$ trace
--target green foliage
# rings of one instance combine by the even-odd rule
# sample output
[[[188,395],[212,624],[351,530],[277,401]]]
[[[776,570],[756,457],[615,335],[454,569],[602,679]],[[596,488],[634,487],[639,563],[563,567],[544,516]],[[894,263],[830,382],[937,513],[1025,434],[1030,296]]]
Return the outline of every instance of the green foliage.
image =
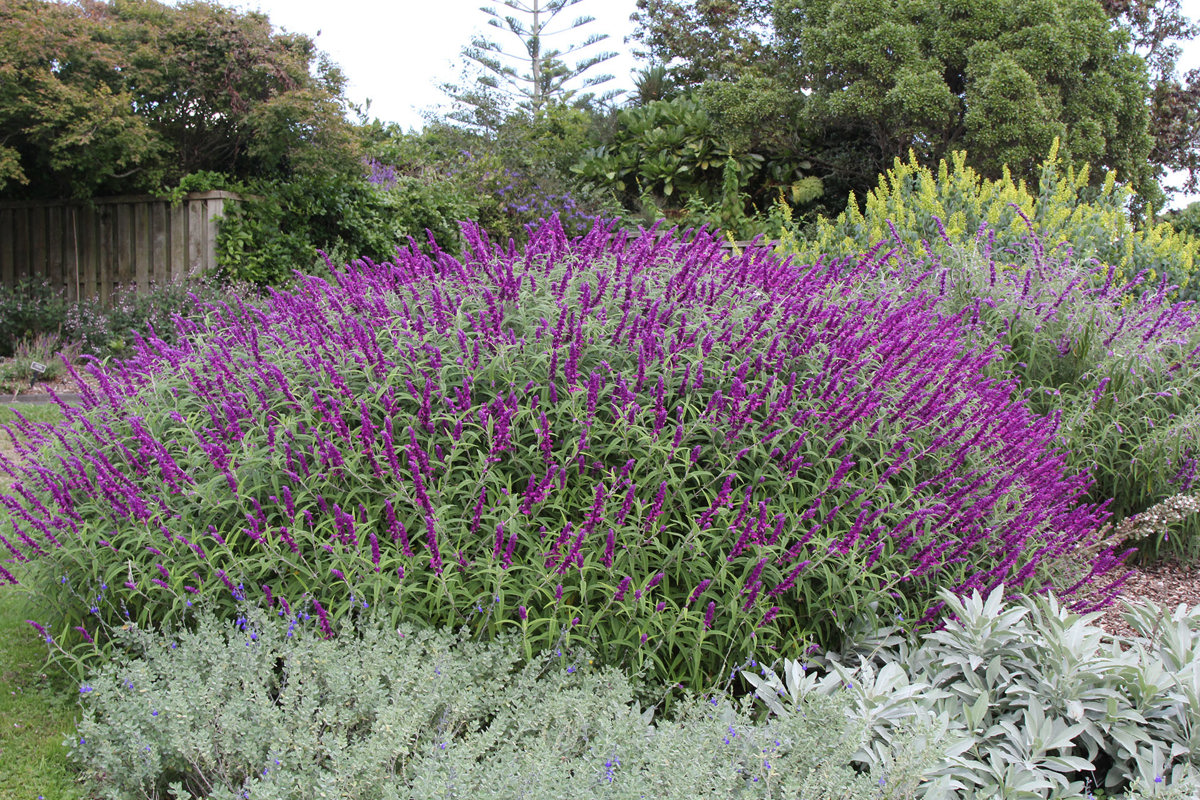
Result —
[[[707,2],[703,0],[637,0],[637,9],[631,18],[635,24],[631,38],[642,49],[634,53],[657,64],[669,64],[673,79],[686,87],[695,87],[707,81],[721,81],[734,79],[749,72],[772,74],[778,62],[768,40],[772,3],[768,0],[736,0],[732,2]]]
[[[591,184],[611,190],[628,207],[649,206],[655,216],[660,213],[685,225],[713,224],[740,236],[746,234],[751,223],[747,210],[759,202],[764,210],[782,194],[793,204],[808,203],[824,194],[820,179],[806,172],[814,167],[811,162],[780,155],[762,145],[762,137],[753,134],[758,120],[771,114],[779,98],[753,89],[760,84],[750,81],[734,86],[712,87],[707,95],[659,100],[617,112],[617,129],[608,142],[590,150],[570,169]],[[759,97],[758,104],[741,102],[748,96]]]
[[[821,256],[856,256],[879,242],[897,243],[915,253],[945,254],[956,247],[974,247],[982,225],[988,225],[988,244],[997,255],[1014,250],[1027,251],[1020,243],[1032,232],[1048,251],[1067,246],[1076,260],[1094,259],[1118,269],[1118,279],[1128,281],[1144,270],[1151,282],[1164,278],[1185,288],[1185,296],[1192,296],[1189,282],[1200,250],[1200,238],[1177,233],[1168,224],[1140,225],[1130,215],[1131,190],[1116,183],[1116,173],[1106,172],[1099,187],[1091,186],[1088,166],[1077,169],[1064,165],[1057,146],[1052,146],[1039,168],[1036,188],[1004,170],[1000,178],[992,181],[967,164],[967,154],[961,151],[940,162],[936,174],[910,153],[909,162],[896,161],[867,196],[862,211],[853,197],[835,222],[821,218],[809,240],[791,245],[788,252],[805,261]]]
[[[180,204],[187,194],[217,191],[225,191],[242,194],[250,191],[244,183],[225,173],[206,170],[185,174],[178,181],[174,186],[162,188],[157,192],[158,196],[176,205]]]
[[[67,304],[61,294],[53,290],[48,282],[25,277],[14,286],[0,285],[0,357],[11,357],[20,343],[41,334],[55,333],[61,330],[66,320]]]
[[[7,393],[14,394],[38,381],[50,381],[62,375],[68,365],[78,360],[81,353],[79,344],[63,341],[57,333],[43,333],[19,342],[15,348],[12,360],[0,366],[0,394]],[[41,372],[33,370],[34,361],[43,366]]]
[[[942,593],[952,620],[915,644],[874,618],[866,619],[857,647],[845,654],[815,660],[820,669],[785,660],[782,678],[772,669],[742,673],[766,708],[786,719],[797,713],[791,705],[821,695],[849,700],[850,719],[867,726],[870,740],[854,758],[876,770],[890,754],[893,736],[916,721],[948,731],[941,758],[919,790],[918,797],[1075,798],[1103,789],[1105,796],[1135,788],[1155,796],[1192,797],[1200,785],[1200,606],[1168,615],[1151,603],[1131,607],[1125,616],[1140,638],[1116,641],[1093,623],[1098,615],[1077,616],[1050,598],[1006,600],[1003,585],[984,599],[978,594],[962,599]]]
[[[100,358],[128,356],[138,338],[148,339],[152,336],[170,345],[177,341],[176,316],[187,318],[197,312],[193,297],[200,303],[224,301],[254,293],[251,287],[208,276],[194,277],[150,286],[149,291],[140,291],[136,285],[118,286],[106,304],[93,297],[69,306],[62,328],[63,338],[86,354]]]
[[[345,626],[336,639],[322,639],[308,618],[284,618],[248,608],[234,624],[203,615],[196,631],[162,635],[131,628],[122,635],[126,650],[81,686],[84,716],[69,744],[94,796],[102,798],[150,797],[295,798],[325,795],[349,798],[465,797],[676,798],[841,798],[848,800],[912,797],[921,762],[914,758],[874,771],[859,773],[849,767],[849,755],[863,744],[862,726],[847,723],[842,703],[819,696],[799,703],[801,712],[784,719],[754,724],[745,702],[738,707],[721,698],[688,698],[668,720],[633,702],[630,681],[617,670],[594,667],[585,651],[544,652],[521,664],[517,649],[502,641],[478,645],[459,635],[368,624],[358,633]]]
[[[1064,159],[1074,166],[1090,163],[1114,169],[1152,206],[1161,201],[1150,156],[1148,81],[1144,60],[1129,51],[1126,35],[1115,29],[1096,0],[991,0],[949,4],[883,2],[879,0],[785,0],[775,6],[774,28],[779,48],[796,60],[801,84],[811,90],[804,111],[808,125],[849,132],[868,131],[879,168],[912,149],[925,161],[935,161],[962,147],[972,154],[973,165],[989,178],[999,178],[1006,167],[1020,177],[1032,177],[1054,138],[1062,141]]]
[[[148,121],[132,111],[134,97],[116,68],[122,56],[118,47],[99,34],[99,27],[79,6],[35,0],[9,0],[0,7],[0,143],[0,191],[36,195],[53,195],[69,191],[84,197],[110,182],[115,174],[135,174],[151,168],[161,156],[162,145]]]
[[[76,774],[62,741],[80,718],[71,697],[74,692],[62,674],[46,675],[44,644],[25,621],[33,612],[27,598],[18,593],[4,592],[0,597],[0,757],[0,800],[25,800],[40,796],[47,800],[74,800],[83,796],[75,782]],[[0,406],[0,424],[7,422],[7,409]],[[0,473],[0,487],[6,476]],[[40,409],[29,409],[36,414]]]
[[[579,233],[590,227],[592,216],[611,218],[621,214],[619,207],[596,191],[582,191],[567,171],[585,149],[596,119],[583,108],[553,102],[535,115],[510,115],[498,124],[494,134],[485,136],[445,124],[430,124],[420,133],[402,133],[394,127],[370,126],[367,136],[372,159],[388,173],[384,188],[406,182],[440,202],[443,208],[456,209],[453,220],[469,219],[483,227],[497,241],[527,241],[527,227],[556,212],[567,229]],[[450,237],[438,241],[457,242],[457,228]]]
[[[1168,171],[1187,171],[1183,191],[1194,192],[1200,185],[1200,97],[1200,70],[1192,69],[1183,74],[1178,61],[1183,52],[1183,43],[1200,37],[1200,23],[1192,21],[1184,12],[1182,0],[1102,0],[1102,5],[1110,17],[1128,33],[1134,51],[1143,56],[1149,71],[1152,87],[1150,102],[1150,133],[1155,139],[1150,161]],[[1193,12],[1196,5],[1189,3]]]
[[[355,257],[383,261],[393,257],[397,246],[407,245],[409,237],[424,245],[427,230],[450,250],[458,249],[458,220],[468,218],[472,210],[460,197],[440,193],[439,186],[405,175],[389,187],[371,185],[362,175],[360,164],[357,174],[337,176],[299,175],[288,181],[257,181],[250,184],[242,202],[232,207],[222,222],[217,239],[219,273],[224,279],[264,286],[282,286],[291,282],[295,272],[311,272],[324,263],[320,251],[340,264]]]
[[[1164,221],[1168,223],[1180,234],[1186,234],[1200,241],[1200,201],[1189,204],[1185,208],[1166,212],[1162,215]]]
[[[8,0],[0,8],[0,189],[23,196],[48,197],[142,192],[173,184],[183,175],[208,169],[242,177],[304,173],[340,173],[354,168],[360,155],[354,131],[345,120],[344,78],[304,35],[274,32],[265,14],[227,9],[216,3],[194,0],[171,6],[152,0],[78,4],[43,0]]]

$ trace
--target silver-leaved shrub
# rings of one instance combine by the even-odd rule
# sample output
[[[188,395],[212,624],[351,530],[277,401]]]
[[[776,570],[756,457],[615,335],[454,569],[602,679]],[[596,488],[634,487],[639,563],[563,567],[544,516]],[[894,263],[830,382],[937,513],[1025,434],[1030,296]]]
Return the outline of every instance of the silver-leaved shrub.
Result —
[[[929,737],[907,736],[897,759],[885,758],[878,768],[855,769],[849,759],[865,742],[866,725],[846,717],[844,700],[817,696],[797,702],[800,713],[764,722],[752,721],[750,702],[732,703],[722,696],[689,698],[666,720],[635,704],[625,673],[593,665],[584,652],[547,651],[524,663],[510,641],[477,643],[459,634],[367,625],[324,639],[315,620],[297,622],[249,608],[234,622],[203,614],[195,631],[155,635],[131,626],[121,634],[122,652],[81,686],[82,719],[67,745],[84,774],[91,798],[311,799],[540,798],[841,798],[852,800],[911,797],[927,760]]]
[[[878,771],[887,762],[896,736],[917,723],[946,731],[940,759],[917,789],[921,798],[1074,798],[1136,790],[1152,796],[1196,797],[1200,790],[1200,606],[1167,613],[1150,603],[1131,605],[1125,617],[1139,636],[1126,639],[1114,637],[1093,625],[1096,615],[1074,615],[1052,597],[1006,602],[1002,586],[986,597],[943,595],[953,619],[916,643],[873,621],[864,622],[863,634],[845,654],[818,657],[808,665],[785,659],[782,676],[768,668],[742,673],[766,708],[785,720],[796,715],[795,706],[823,696],[847,700],[850,719],[867,727],[870,741],[853,756],[857,763]]]

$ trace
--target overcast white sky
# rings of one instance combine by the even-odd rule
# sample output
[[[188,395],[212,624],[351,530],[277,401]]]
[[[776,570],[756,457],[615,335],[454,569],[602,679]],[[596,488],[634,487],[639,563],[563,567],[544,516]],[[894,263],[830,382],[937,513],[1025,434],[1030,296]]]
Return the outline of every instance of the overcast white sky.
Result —
[[[499,12],[512,14],[496,0],[273,0],[220,0],[221,5],[263,11],[276,27],[313,36],[319,48],[341,66],[349,81],[347,94],[356,104],[371,99],[370,115],[409,128],[422,128],[421,112],[445,101],[438,85],[457,78],[460,52],[476,33],[489,33],[502,45],[515,44],[515,39],[488,25],[480,6],[494,7]],[[593,16],[595,21],[545,43],[561,50],[591,34],[608,34],[610,39],[581,52],[581,56],[606,51],[617,51],[618,57],[592,68],[588,75],[609,73],[615,79],[598,90],[631,88],[635,63],[622,39],[632,30],[629,18],[635,9],[635,0],[584,0],[563,10],[551,25],[550,33],[560,30],[581,16]]]
[[[265,12],[277,28],[308,34],[343,70],[349,81],[347,95],[359,105],[370,98],[370,116],[401,124],[405,128],[422,128],[422,111],[439,106],[444,100],[438,84],[457,78],[459,53],[476,32],[494,33],[503,44],[503,34],[487,25],[487,16],[479,10],[484,4],[506,10],[496,0],[261,0],[219,0],[223,5]],[[610,38],[592,49],[617,51],[619,56],[593,70],[613,74],[615,80],[601,88],[631,89],[631,74],[637,66],[623,40],[633,30],[629,18],[635,8],[635,0],[583,0],[574,7],[565,9],[552,31],[582,15],[591,15],[597,20],[575,32],[550,41],[550,46],[565,47],[587,33],[608,33]],[[1180,62],[1181,70],[1200,67],[1200,42],[1190,42]],[[1183,9],[1195,19],[1200,13],[1200,0],[1183,0]],[[1200,196],[1178,197],[1170,205],[1179,207]]]

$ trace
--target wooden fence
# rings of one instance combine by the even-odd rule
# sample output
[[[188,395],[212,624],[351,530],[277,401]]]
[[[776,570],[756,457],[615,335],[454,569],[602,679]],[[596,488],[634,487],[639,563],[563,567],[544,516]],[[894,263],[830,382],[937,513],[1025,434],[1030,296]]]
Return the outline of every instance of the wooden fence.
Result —
[[[70,301],[95,297],[107,304],[118,287],[136,285],[138,293],[146,292],[151,285],[176,280],[216,266],[215,246],[218,220],[223,216],[226,204],[240,200],[238,195],[223,191],[187,194],[179,205],[153,196],[114,197],[74,202],[0,201],[0,285],[12,287],[25,278],[44,279]]]

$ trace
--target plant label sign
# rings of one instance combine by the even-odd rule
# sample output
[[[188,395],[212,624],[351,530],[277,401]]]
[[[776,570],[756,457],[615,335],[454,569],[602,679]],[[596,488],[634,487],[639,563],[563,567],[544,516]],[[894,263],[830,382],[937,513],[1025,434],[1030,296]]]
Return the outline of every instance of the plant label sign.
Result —
[[[34,372],[41,374],[47,372],[47,366],[39,362],[33,361],[30,366],[30,369]]]

